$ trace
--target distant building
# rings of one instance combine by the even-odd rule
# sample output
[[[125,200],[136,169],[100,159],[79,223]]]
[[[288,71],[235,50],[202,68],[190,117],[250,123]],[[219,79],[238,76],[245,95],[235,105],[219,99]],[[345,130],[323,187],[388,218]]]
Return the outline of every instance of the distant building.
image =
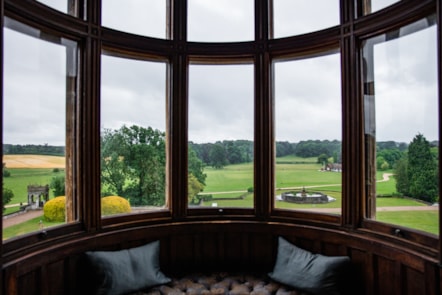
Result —
[[[342,172],[342,164],[338,163],[328,163],[325,168],[326,171],[337,172]]]
[[[49,197],[49,185],[42,186],[34,185],[28,185],[27,189],[28,193],[28,206],[32,207],[30,208],[32,209],[36,209],[41,208],[45,205],[43,204],[48,201]]]

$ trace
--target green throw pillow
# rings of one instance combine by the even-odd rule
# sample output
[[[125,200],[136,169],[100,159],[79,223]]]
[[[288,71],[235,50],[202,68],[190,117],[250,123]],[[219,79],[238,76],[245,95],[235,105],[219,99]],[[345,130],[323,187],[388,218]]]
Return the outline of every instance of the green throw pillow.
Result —
[[[338,284],[341,278],[341,276],[350,264],[350,258],[346,256],[326,256],[318,254],[313,254],[290,243],[280,236],[278,239],[278,248],[277,257],[273,271],[269,273],[269,276],[276,281],[293,287],[302,290],[315,294],[339,294]]]
[[[95,294],[104,295],[117,295],[135,291],[153,286],[170,282],[171,280],[161,272],[159,262],[159,240],[142,246],[118,251],[90,251],[85,253],[94,274],[95,282]]]

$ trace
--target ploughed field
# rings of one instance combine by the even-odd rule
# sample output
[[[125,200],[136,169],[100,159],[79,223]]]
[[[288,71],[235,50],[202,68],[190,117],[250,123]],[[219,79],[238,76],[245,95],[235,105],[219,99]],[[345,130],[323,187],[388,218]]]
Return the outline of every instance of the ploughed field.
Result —
[[[65,168],[65,158],[58,156],[36,155],[3,155],[3,162],[7,169],[18,168]]]

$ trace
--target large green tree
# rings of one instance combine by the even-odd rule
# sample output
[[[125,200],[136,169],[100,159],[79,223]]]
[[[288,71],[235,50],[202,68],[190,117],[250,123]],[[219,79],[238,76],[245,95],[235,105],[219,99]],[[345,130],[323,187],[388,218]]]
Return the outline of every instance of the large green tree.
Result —
[[[191,144],[189,144],[188,149],[188,200],[190,204],[198,194],[204,189],[205,185],[205,181],[207,176],[204,172],[204,165],[203,161],[198,158],[196,153]]]
[[[189,175],[192,174],[204,187],[207,175],[204,172],[204,164],[202,160],[198,158],[196,153],[192,145],[188,145],[188,169]]]
[[[223,143],[224,147],[225,145],[226,151],[227,160],[229,164],[236,164],[244,162],[243,158],[242,157],[241,151],[238,145],[236,145],[234,141],[224,141]]]
[[[416,198],[431,202],[437,201],[438,190],[437,163],[434,156],[431,152],[430,144],[422,134],[418,134],[414,138],[412,142],[410,143],[408,151],[408,169],[409,191],[410,196]]]
[[[131,205],[152,205],[159,206],[164,204],[165,200],[165,165],[166,161],[165,138],[165,134],[159,130],[155,130],[150,127],[146,128],[134,125],[129,127],[123,126],[117,130],[104,130],[101,140],[102,189],[107,194],[115,194],[129,199]]]
[[[212,167],[219,169],[223,168],[228,163],[227,158],[226,150],[222,144],[220,143],[215,143],[212,147],[209,154]]]
[[[193,202],[195,197],[204,189],[204,185],[191,173],[189,173],[188,176],[188,200],[189,204]]]
[[[125,162],[124,154],[126,154],[123,133],[122,129],[118,130],[105,129],[101,136],[101,180],[102,188],[101,190],[104,195],[110,195],[125,196],[125,183],[129,168],[128,163]]]
[[[409,195],[409,189],[408,168],[408,156],[404,156],[396,162],[394,170],[394,177],[396,181],[396,188],[397,192],[399,192],[403,195]]]
[[[395,147],[393,148],[386,148],[377,150],[377,157],[382,157],[383,160],[387,162],[389,167],[393,169],[396,164],[396,162],[404,156],[404,153],[397,148]]]
[[[63,175],[59,175],[61,176],[56,176],[52,177],[50,184],[50,188],[52,189],[54,196],[54,197],[63,196],[65,195],[65,176]]]
[[[4,185],[2,191],[3,205],[2,212],[6,211],[5,210],[5,205],[9,203],[12,199],[14,196],[14,194],[12,190],[4,187]]]

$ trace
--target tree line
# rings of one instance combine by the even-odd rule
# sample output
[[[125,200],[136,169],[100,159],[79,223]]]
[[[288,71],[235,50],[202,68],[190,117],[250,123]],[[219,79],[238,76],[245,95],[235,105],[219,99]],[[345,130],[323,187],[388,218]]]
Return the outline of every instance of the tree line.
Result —
[[[247,140],[225,140],[212,143],[198,143],[190,142],[189,147],[194,150],[197,156],[206,166],[210,166],[214,168],[221,168],[227,165],[252,162],[254,149],[253,145],[253,141]],[[334,157],[335,162],[341,162],[341,142],[336,140],[331,141],[327,140],[307,140],[296,143],[285,141],[278,141],[275,143],[276,157],[292,156],[296,156],[304,158],[323,156],[327,158]]]
[[[439,161],[438,146],[437,142],[430,143],[422,134],[417,134],[410,143],[407,150],[403,152],[402,156],[394,163],[394,176],[396,180],[396,190],[402,195],[422,200],[431,203],[438,202],[439,188],[439,174],[438,165]]]
[[[164,205],[166,184],[166,146],[165,133],[159,130],[134,125],[129,127],[123,125],[119,130],[103,129],[101,136],[101,188],[102,196],[115,195],[125,197],[134,206],[152,205],[157,206]],[[376,162],[378,170],[393,169],[397,185],[396,189],[400,194],[432,202],[437,201],[438,191],[438,142],[428,142],[423,135],[418,134],[410,144],[391,141],[377,143],[377,153]],[[189,142],[188,149],[188,196],[189,202],[193,201],[195,196],[204,189],[206,178],[204,171],[205,167],[210,166],[220,170],[226,165],[253,162],[253,141],[245,140],[225,140],[212,143],[197,143]],[[277,157],[292,155],[300,157],[317,157],[320,164],[330,160],[336,163],[341,163],[341,142],[336,140],[307,140],[296,143],[285,142],[275,142]],[[17,151],[41,154],[47,154],[64,151],[64,147],[60,147],[45,145],[5,145],[9,154]],[[13,149],[19,147],[24,149]]]
[[[47,144],[42,145],[28,144],[24,145],[16,144],[3,144],[3,154],[31,154],[44,155],[61,156],[65,156],[65,146],[55,146]]]

